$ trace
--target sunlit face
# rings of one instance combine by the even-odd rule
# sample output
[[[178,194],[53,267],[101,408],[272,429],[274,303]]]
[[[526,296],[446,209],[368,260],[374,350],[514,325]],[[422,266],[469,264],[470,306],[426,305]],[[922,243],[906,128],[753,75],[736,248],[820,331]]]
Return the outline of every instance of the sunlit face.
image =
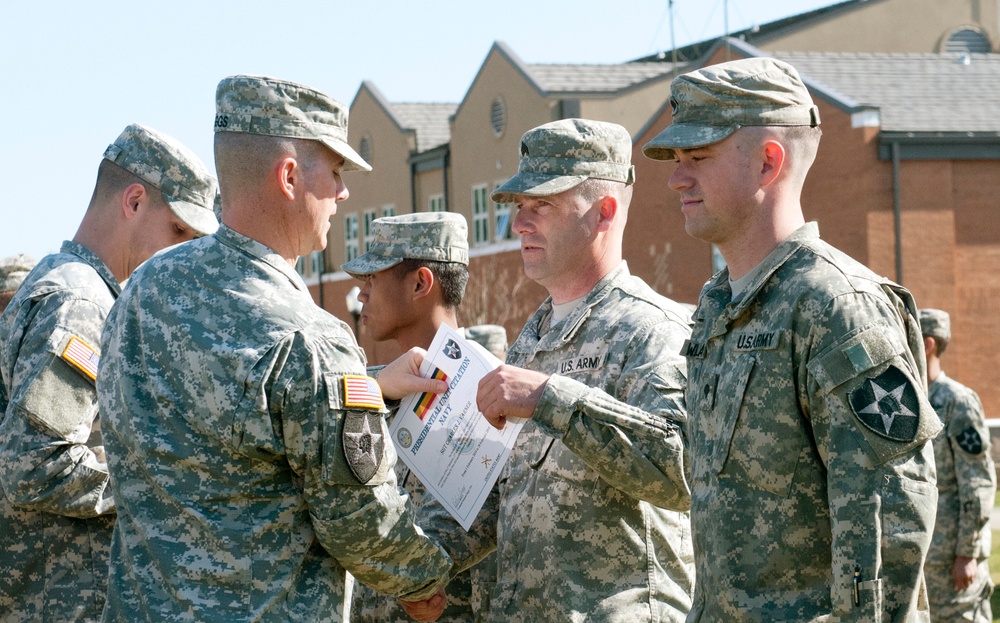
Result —
[[[519,195],[515,197],[517,212],[513,222],[513,229],[521,238],[521,255],[526,276],[545,287],[565,282],[581,265],[589,265],[595,252],[594,243],[598,217],[596,209],[572,189],[559,194],[542,197]]]
[[[685,218],[685,230],[693,237],[722,246],[744,231],[754,205],[754,196],[759,190],[758,182],[760,171],[755,169],[757,160],[753,157],[754,141],[740,137],[738,132],[715,144],[691,150],[675,150],[677,166],[668,183],[669,187],[680,194],[682,212]]]
[[[298,255],[302,256],[314,251],[323,251],[327,245],[327,235],[331,225],[330,221],[337,210],[337,203],[348,198],[349,192],[341,177],[341,172],[345,162],[344,158],[331,150],[324,148],[311,155],[309,161],[300,163],[304,194],[300,206]]]
[[[395,268],[389,268],[367,276],[360,290],[358,298],[363,304],[360,320],[376,341],[396,339],[402,329],[411,325],[416,321],[413,317],[414,307],[410,305],[412,292],[408,289],[411,282],[404,273],[401,277]]]

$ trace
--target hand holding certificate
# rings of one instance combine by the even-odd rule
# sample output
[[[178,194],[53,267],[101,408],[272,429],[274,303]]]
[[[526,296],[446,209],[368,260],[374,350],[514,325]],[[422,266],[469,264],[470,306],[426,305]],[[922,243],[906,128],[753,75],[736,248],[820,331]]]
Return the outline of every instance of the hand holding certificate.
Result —
[[[442,325],[430,346],[421,368],[421,376],[444,380],[450,389],[443,394],[413,394],[404,399],[389,429],[399,457],[433,495],[467,531],[497,479],[524,421],[511,418],[502,430],[495,429],[477,409],[476,400],[479,383],[482,378],[501,364],[499,360],[446,325]]]

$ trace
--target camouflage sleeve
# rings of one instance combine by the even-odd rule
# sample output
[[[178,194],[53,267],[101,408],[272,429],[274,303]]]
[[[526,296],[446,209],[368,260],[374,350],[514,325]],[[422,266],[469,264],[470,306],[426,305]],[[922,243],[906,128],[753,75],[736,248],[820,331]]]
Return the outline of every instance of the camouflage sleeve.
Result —
[[[679,353],[688,333],[679,325],[670,321],[662,321],[644,330],[636,330],[620,357],[620,370],[613,396],[602,390],[561,375],[552,375],[532,416],[537,425],[548,434],[557,438],[616,488],[631,496],[671,510],[686,511],[691,507],[687,475],[686,446],[682,428],[686,418],[685,399],[686,363]]]
[[[396,459],[381,408],[365,397],[366,391],[352,397],[344,379],[367,379],[358,359],[343,344],[331,339],[321,344],[310,354],[306,348],[293,348],[284,370],[306,371],[304,379],[297,371],[276,385],[280,393],[275,404],[281,404],[287,456],[294,470],[304,478],[304,493],[315,532],[325,549],[359,580],[382,593],[409,599],[426,599],[447,582],[452,564],[445,552],[414,525],[412,507],[398,489],[393,468]]]
[[[11,503],[38,511],[83,518],[114,512],[114,502],[108,482],[108,469],[88,445],[93,433],[98,410],[94,376],[97,370],[98,345],[105,312],[97,305],[86,300],[58,301],[54,298],[37,306],[34,318],[22,335],[18,358],[12,376],[10,401],[0,427],[0,483]]]
[[[837,621],[912,620],[921,603],[926,604],[921,569],[931,537],[937,498],[931,440],[941,426],[923,392],[921,351],[913,355],[913,339],[901,327],[897,310],[873,295],[855,294],[835,298],[824,312],[812,321],[807,343],[800,346],[801,352],[815,354],[807,362],[804,402],[816,446],[827,471],[826,503],[830,512],[832,574],[831,599]]]
[[[442,545],[452,559],[455,565],[453,576],[479,563],[495,550],[497,545],[497,525],[499,510],[499,491],[500,483],[499,479],[470,528],[467,532],[433,495],[425,494],[417,512],[417,522],[429,537]]]
[[[955,471],[960,505],[959,510],[958,538],[955,555],[973,558],[985,558],[989,557],[988,539],[984,541],[996,490],[996,477],[994,464],[990,456],[990,438],[980,400],[972,390],[957,393],[952,408],[952,417],[947,433],[955,461]]]

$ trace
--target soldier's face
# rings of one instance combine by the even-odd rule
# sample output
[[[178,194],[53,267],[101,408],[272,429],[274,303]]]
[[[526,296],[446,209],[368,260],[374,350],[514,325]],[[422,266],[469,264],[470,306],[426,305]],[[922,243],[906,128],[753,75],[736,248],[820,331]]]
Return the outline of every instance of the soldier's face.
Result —
[[[192,240],[196,237],[196,232],[185,223],[163,202],[146,201],[139,209],[137,216],[133,221],[134,227],[133,244],[130,245],[131,249],[130,272],[153,255],[164,248]]]
[[[413,324],[415,320],[412,316],[411,292],[409,275],[400,275],[394,267],[370,275],[365,279],[358,297],[363,304],[360,320],[376,341],[396,339],[401,330]]]
[[[341,177],[344,158],[325,148],[318,150],[301,169],[303,184],[303,196],[298,246],[298,255],[305,255],[313,251],[320,251],[326,248],[331,219],[336,212],[338,202],[348,199],[349,193]]]

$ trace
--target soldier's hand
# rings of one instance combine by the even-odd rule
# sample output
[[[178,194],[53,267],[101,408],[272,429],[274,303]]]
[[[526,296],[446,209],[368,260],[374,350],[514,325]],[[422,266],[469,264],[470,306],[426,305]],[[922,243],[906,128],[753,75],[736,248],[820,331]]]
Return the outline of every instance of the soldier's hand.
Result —
[[[413,602],[401,600],[398,600],[400,604],[409,617],[417,621],[424,622],[436,621],[442,614],[447,604],[447,600],[444,588],[442,588],[436,594],[425,600]]]
[[[952,573],[955,589],[961,591],[969,587],[975,579],[977,574],[977,563],[976,559],[968,557],[956,557],[952,569]]]
[[[505,364],[489,373],[480,380],[477,396],[477,407],[495,429],[503,429],[508,418],[531,418],[539,401],[544,388],[548,381],[550,375]]]
[[[416,393],[430,392],[438,394],[443,393],[448,389],[447,383],[441,380],[424,378],[420,376],[420,366],[427,352],[419,347],[414,347],[389,364],[379,372],[377,380],[384,397],[391,399],[400,399],[409,394]]]

